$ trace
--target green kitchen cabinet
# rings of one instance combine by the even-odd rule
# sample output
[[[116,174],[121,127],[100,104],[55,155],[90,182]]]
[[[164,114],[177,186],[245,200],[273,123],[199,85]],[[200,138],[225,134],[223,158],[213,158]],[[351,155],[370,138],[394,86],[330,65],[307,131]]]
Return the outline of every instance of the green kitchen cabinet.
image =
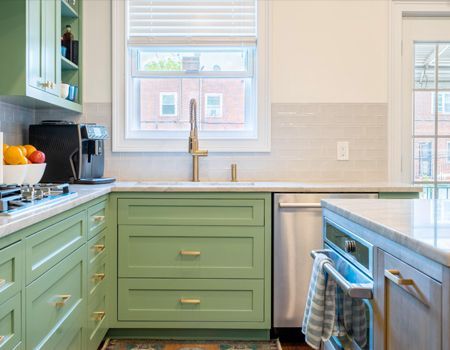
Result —
[[[76,103],[60,97],[61,83],[67,83],[78,85],[79,91],[78,96],[81,96],[81,65],[72,65],[70,71],[75,66],[75,72],[67,73],[66,61],[61,54],[61,44],[62,26],[66,23],[73,25],[77,34],[76,38],[81,44],[81,18],[75,10],[76,18],[68,17],[64,9],[70,6],[63,0],[1,0],[0,5],[0,30],[4,35],[0,36],[0,44],[2,48],[2,53],[0,69],[0,98],[5,101],[17,104],[39,108],[46,108],[54,106],[80,112],[82,109],[80,97]],[[77,4],[77,10],[81,11],[81,0]],[[79,55],[81,58],[81,45]]]
[[[110,334],[126,336],[171,337],[187,334],[197,339],[207,337],[222,338],[232,336],[236,339],[268,339],[271,324],[271,213],[272,197],[270,193],[111,193],[109,212],[118,214],[111,216],[111,226],[116,229],[110,231],[109,250],[118,254],[109,256],[109,267],[111,271],[111,303]]]

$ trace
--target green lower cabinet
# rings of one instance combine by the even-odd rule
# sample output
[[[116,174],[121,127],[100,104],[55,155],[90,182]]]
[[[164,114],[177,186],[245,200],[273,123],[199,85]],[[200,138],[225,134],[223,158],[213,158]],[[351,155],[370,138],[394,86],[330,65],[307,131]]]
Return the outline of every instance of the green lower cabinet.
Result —
[[[65,333],[72,330],[71,322],[74,318],[78,319],[78,312],[85,313],[85,299],[86,253],[86,246],[84,245],[65,259],[59,263],[31,284],[26,287],[26,340],[27,348],[32,349],[44,349],[55,348],[52,344],[59,344],[66,335]],[[80,325],[79,321],[76,326]]]
[[[264,285],[263,280],[210,280],[188,279],[119,279],[118,291],[119,295],[118,319],[125,321],[161,321],[160,326],[164,328],[163,322],[172,321],[182,321],[187,322],[192,321],[215,322],[223,321],[232,322],[256,322],[264,320]],[[188,322],[185,328],[189,327]]]
[[[99,344],[100,344],[108,330],[108,324],[107,322],[109,315],[107,308],[107,288],[103,284],[89,300],[88,310],[87,331],[87,350],[96,350]]]
[[[23,252],[23,242],[17,242],[0,250],[0,304],[19,292],[22,288],[23,268],[24,267],[23,260],[24,255]]]
[[[264,227],[192,226],[147,226],[119,225],[119,234],[118,249],[119,277],[188,278],[264,278]]]
[[[22,327],[21,320],[22,310],[21,306],[22,302],[21,293],[19,293],[7,301],[0,305],[0,350],[11,350],[17,348],[21,344],[22,338]]]

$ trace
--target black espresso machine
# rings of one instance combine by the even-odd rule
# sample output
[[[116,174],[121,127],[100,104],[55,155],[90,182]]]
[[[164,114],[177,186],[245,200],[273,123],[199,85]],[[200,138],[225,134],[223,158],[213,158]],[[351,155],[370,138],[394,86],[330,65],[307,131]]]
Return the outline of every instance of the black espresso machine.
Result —
[[[115,178],[104,178],[104,140],[108,138],[108,133],[105,126],[94,124],[77,124],[72,122],[62,121],[44,121],[40,124],[30,125],[29,130],[29,143],[46,154],[46,158],[47,166],[43,177],[42,182],[62,183],[66,182],[82,184],[101,184],[114,182]]]

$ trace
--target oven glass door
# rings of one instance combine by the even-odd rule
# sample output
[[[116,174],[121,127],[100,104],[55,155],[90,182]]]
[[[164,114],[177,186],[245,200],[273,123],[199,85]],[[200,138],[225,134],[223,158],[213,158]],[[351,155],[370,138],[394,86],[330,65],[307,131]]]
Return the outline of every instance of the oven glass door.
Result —
[[[337,289],[337,298],[336,302],[338,311],[338,324],[341,328],[343,336],[340,337],[336,336],[331,339],[334,349],[343,350],[353,349],[360,350],[373,350],[373,312],[372,301],[369,299],[364,299],[352,298],[344,293],[338,282]],[[372,284],[372,280],[365,274],[354,264],[347,260],[329,246],[325,243],[326,255],[332,259],[338,274],[346,281],[353,286],[359,286]],[[330,274],[328,278],[334,278]]]

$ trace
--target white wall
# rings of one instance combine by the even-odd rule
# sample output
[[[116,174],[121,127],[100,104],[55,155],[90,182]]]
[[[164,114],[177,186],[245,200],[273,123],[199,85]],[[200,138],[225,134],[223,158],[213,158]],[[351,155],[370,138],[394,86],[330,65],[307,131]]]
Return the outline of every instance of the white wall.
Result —
[[[388,0],[272,0],[272,23],[271,82],[273,103],[374,103],[387,103]],[[98,103],[111,102],[111,2],[120,0],[85,0],[84,11],[84,103]]]

